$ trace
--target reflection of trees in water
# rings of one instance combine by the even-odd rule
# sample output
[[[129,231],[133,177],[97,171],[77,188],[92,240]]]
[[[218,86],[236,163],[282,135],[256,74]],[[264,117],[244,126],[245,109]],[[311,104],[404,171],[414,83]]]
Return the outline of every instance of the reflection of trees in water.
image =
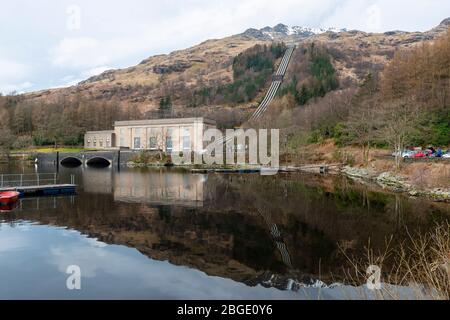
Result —
[[[271,177],[262,177],[255,175],[246,176],[212,176],[216,182],[208,181],[222,197],[212,199],[211,206],[261,215],[268,234],[274,225],[281,231],[294,268],[317,274],[321,266],[324,272],[333,271],[344,262],[338,243],[356,254],[362,254],[369,240],[377,248],[384,248],[387,238],[394,234],[397,243],[407,238],[407,229],[424,231],[433,225],[435,220],[430,213],[439,212],[448,219],[449,208],[418,199],[409,199],[402,195],[382,192],[370,186],[356,184],[347,179],[337,177],[333,178],[317,178],[313,176],[294,175]]]
[[[158,210],[158,212],[160,219],[166,222],[166,223],[170,223],[171,219],[171,213],[172,211],[170,206],[157,206]]]
[[[282,274],[300,278],[305,274],[315,275],[337,274],[345,260],[339,254],[338,243],[354,254],[362,251],[369,238],[374,245],[381,247],[386,237],[392,234],[401,239],[404,226],[413,229],[420,226],[424,229],[439,217],[443,218],[449,213],[438,206],[424,201],[408,199],[402,196],[376,192],[369,187],[356,185],[345,179],[295,175],[264,177],[256,175],[210,175],[204,183],[204,206],[200,208],[169,205],[154,206],[140,203],[115,203],[113,194],[80,194],[73,203],[68,199],[60,199],[57,209],[22,211],[13,218],[29,220],[72,228],[110,244],[120,244],[136,248],[145,255],[158,260],[168,260],[174,264],[193,267],[210,274],[247,282],[266,274]]]

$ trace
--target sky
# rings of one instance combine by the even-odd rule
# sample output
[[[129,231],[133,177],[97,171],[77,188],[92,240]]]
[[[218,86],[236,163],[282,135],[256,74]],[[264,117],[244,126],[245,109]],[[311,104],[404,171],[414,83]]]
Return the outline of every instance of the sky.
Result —
[[[19,93],[72,85],[109,69],[123,68],[135,65],[147,57],[186,48],[212,38],[219,38],[243,32],[249,28],[261,28],[282,23],[292,26],[348,28],[372,32],[381,32],[393,30],[424,31],[431,29],[450,16],[450,0],[444,0],[235,0],[129,0],[125,1],[113,0],[17,0],[3,2],[0,8],[0,93],[7,94],[15,91]]]

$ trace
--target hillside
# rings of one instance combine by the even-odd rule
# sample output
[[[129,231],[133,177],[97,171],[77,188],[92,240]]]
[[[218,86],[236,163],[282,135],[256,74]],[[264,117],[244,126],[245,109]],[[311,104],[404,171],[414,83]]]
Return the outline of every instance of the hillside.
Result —
[[[340,78],[359,82],[371,68],[381,69],[398,49],[410,47],[434,39],[450,26],[450,19],[447,19],[434,29],[424,33],[395,31],[377,34],[363,32],[331,29],[327,30],[317,30],[299,27],[290,27],[280,24],[273,28],[267,27],[260,30],[250,29],[241,34],[218,40],[210,40],[188,49],[177,51],[167,55],[153,56],[142,61],[139,65],[124,69],[107,71],[100,75],[88,79],[73,87],[43,91],[27,94],[24,98],[35,101],[51,102],[82,96],[96,101],[116,99],[124,106],[136,105],[143,112],[157,109],[161,98],[169,95],[174,105],[182,109],[189,104],[185,92],[214,85],[221,85],[231,83],[233,79],[233,59],[240,53],[258,44],[270,43],[274,41],[299,44],[306,42],[320,42],[331,49],[335,57],[334,63]]]
[[[80,145],[86,130],[99,130],[110,129],[114,121],[160,117],[206,116],[218,121],[219,128],[228,128],[244,124],[263,98],[287,44],[297,45],[278,96],[269,109],[269,113],[278,115],[287,107],[296,109],[287,124],[271,117],[271,127],[287,128],[284,133],[291,131],[293,136],[298,136],[300,129],[307,134],[300,140],[317,142],[318,137],[328,138],[335,135],[341,120],[347,121],[350,105],[354,105],[354,95],[358,88],[368,83],[368,75],[376,81],[398,52],[410,52],[434,43],[445,35],[450,26],[450,19],[446,19],[438,27],[426,32],[411,32],[393,31],[380,34],[336,29],[319,30],[297,27],[290,27],[280,24],[272,28],[250,29],[241,34],[221,39],[209,40],[191,48],[145,59],[139,65],[124,69],[107,71],[71,87],[41,91],[18,96],[0,97],[0,109],[3,145],[16,148],[51,144]],[[425,142],[444,141],[442,134],[447,127],[445,115],[441,113],[433,125],[439,128],[439,137]],[[445,85],[440,79],[429,78],[434,84]],[[408,84],[408,74],[398,81]],[[340,114],[336,114],[337,106],[341,107]],[[308,108],[295,108],[309,104]],[[349,138],[346,142],[359,142]],[[430,66],[424,66],[424,70],[430,70]],[[426,141],[423,137],[414,141]]]
[[[233,58],[242,52],[262,42],[260,40],[242,35],[238,35],[218,40],[209,40],[191,48],[173,52],[167,55],[161,55],[150,57],[142,61],[139,65],[119,70],[110,70],[86,80],[73,87],[42,91],[26,95],[26,99],[42,101],[56,101],[62,97],[69,98],[76,96],[88,97],[93,100],[108,100],[113,97],[119,100],[123,106],[138,105],[141,110],[146,111],[158,108],[161,97],[168,95],[174,91],[196,88],[200,85],[206,85],[214,83],[228,83],[232,81],[233,74],[232,69]],[[171,99],[177,104],[184,105],[183,100],[176,96]]]

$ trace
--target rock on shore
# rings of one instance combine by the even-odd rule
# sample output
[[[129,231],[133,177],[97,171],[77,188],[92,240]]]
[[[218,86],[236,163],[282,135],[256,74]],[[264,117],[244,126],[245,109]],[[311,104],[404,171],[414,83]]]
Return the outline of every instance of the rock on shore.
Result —
[[[394,192],[400,192],[409,194],[411,196],[416,197],[423,196],[439,202],[450,202],[450,189],[440,188],[429,189],[419,188],[405,181],[401,178],[389,172],[384,172],[380,174],[371,169],[351,167],[347,166],[342,169],[342,173],[353,179],[374,182],[384,189],[390,190]]]

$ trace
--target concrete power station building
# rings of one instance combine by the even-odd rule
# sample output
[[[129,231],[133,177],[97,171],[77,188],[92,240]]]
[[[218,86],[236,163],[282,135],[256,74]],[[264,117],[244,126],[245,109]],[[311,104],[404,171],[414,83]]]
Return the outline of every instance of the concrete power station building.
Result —
[[[117,121],[114,125],[114,130],[102,131],[90,131],[85,134],[84,143],[86,149],[117,149],[121,148],[133,150],[145,150],[170,152],[200,152],[205,148],[203,140],[203,135],[206,130],[216,128],[216,122],[205,118],[183,118],[179,119],[163,119],[128,121]]]

